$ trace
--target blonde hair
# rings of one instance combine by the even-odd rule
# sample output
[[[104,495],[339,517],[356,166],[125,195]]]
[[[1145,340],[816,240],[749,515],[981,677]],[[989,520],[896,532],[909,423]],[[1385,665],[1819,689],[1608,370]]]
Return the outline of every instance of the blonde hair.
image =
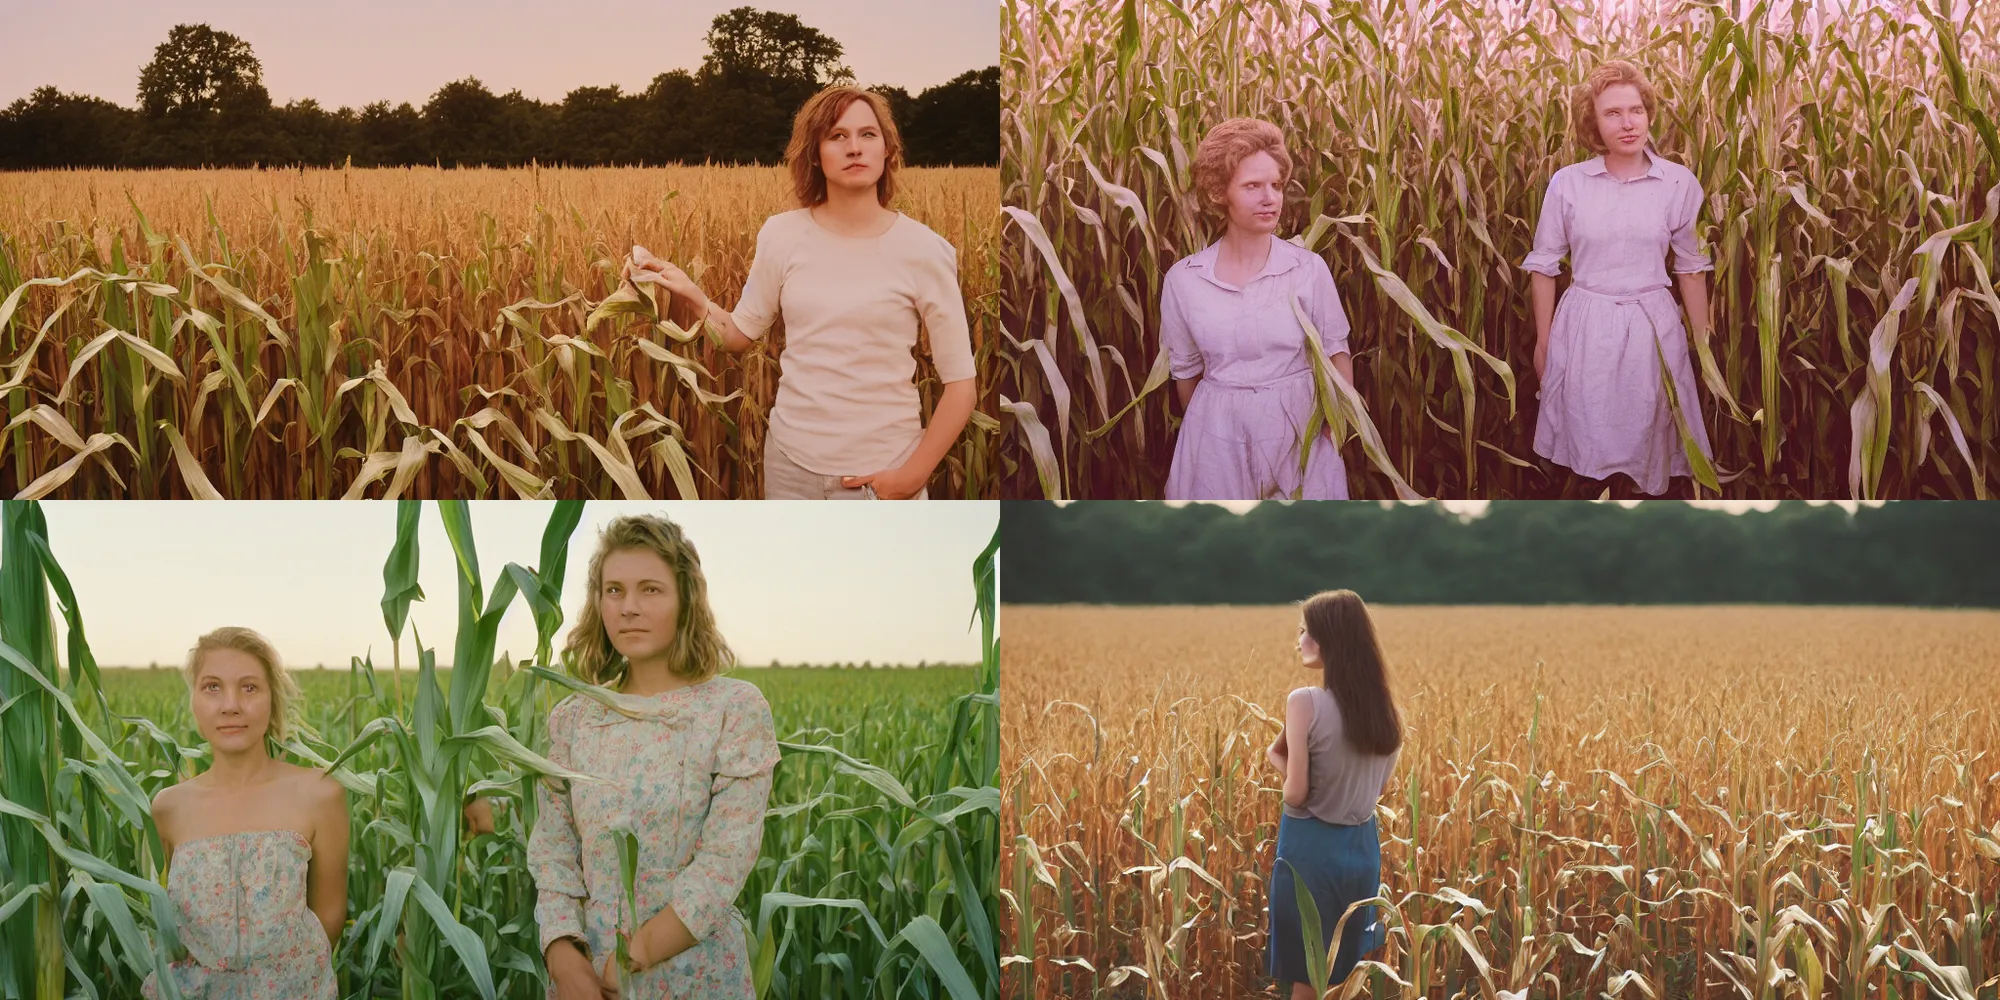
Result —
[[[808,99],[795,116],[792,134],[786,150],[786,162],[800,207],[811,208],[828,201],[827,179],[819,162],[819,143],[833,128],[851,104],[861,100],[869,105],[879,122],[884,143],[883,172],[877,183],[878,202],[886,208],[894,194],[896,172],[902,164],[903,146],[886,98],[875,92],[852,86],[839,85],[826,88]]]
[[[1597,123],[1595,101],[1605,90],[1618,85],[1632,85],[1638,92],[1649,120],[1655,116],[1658,101],[1656,92],[1644,75],[1633,63],[1623,60],[1610,60],[1596,67],[1582,83],[1573,88],[1571,96],[1571,125],[1576,138],[1587,148],[1600,155],[1606,154],[1608,149]]]
[[[734,655],[720,633],[710,606],[698,553],[677,524],[662,515],[639,515],[614,518],[600,533],[599,544],[589,566],[588,593],[565,642],[562,656],[571,673],[587,683],[616,687],[628,678],[630,662],[612,646],[598,607],[604,561],[610,553],[626,550],[650,551],[658,555],[673,572],[678,608],[674,632],[668,651],[669,669],[675,676],[698,683],[734,666]]]
[[[191,698],[195,689],[200,663],[204,654],[218,650],[232,650],[248,654],[257,660],[263,668],[271,700],[270,720],[267,735],[273,742],[282,743],[290,737],[295,723],[295,715],[303,698],[295,681],[283,667],[281,658],[270,641],[253,629],[226,625],[202,635],[188,652],[183,670]]]
[[[1270,155],[1280,167],[1280,186],[1289,181],[1293,167],[1278,127],[1267,121],[1251,118],[1231,118],[1213,127],[1199,143],[1192,172],[1195,186],[1202,196],[1203,207],[1211,212],[1219,209],[1226,201],[1226,192],[1235,172],[1245,159],[1260,152]]]

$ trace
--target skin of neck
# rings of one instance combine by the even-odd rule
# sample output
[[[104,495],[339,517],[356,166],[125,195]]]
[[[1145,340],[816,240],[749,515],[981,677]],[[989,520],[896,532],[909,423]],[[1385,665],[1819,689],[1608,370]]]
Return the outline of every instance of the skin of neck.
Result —
[[[1648,147],[1650,143],[1641,143],[1640,149],[1629,153],[1621,153],[1609,150],[1603,155],[1608,170],[1623,175],[1642,173],[1649,167]]]
[[[1274,234],[1249,230],[1232,222],[1227,225],[1221,241],[1221,251],[1233,260],[1241,262],[1254,262],[1268,255]]]
[[[843,187],[829,180],[827,187],[827,200],[815,208],[827,219],[862,226],[889,211],[879,203],[876,183],[863,187]]]
[[[218,750],[211,744],[211,765],[206,773],[208,781],[220,785],[241,787],[259,783],[272,769],[273,763],[264,740],[258,740],[253,748],[238,752],[229,752]]]
[[[690,686],[691,682],[674,674],[670,668],[670,659],[664,655],[631,661],[624,687],[625,693],[639,695],[651,695]]]

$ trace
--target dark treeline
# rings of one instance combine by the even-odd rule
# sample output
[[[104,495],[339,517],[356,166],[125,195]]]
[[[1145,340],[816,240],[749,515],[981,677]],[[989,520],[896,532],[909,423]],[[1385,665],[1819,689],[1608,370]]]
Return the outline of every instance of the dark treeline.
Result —
[[[577,88],[556,104],[526,98],[518,91],[497,95],[473,77],[444,85],[420,107],[383,102],[332,111],[309,99],[274,106],[262,82],[261,66],[246,41],[205,25],[178,25],[140,73],[137,109],[44,86],[0,112],[0,169],[71,167],[368,166],[451,165],[520,166],[531,162],[581,166],[716,162],[771,164],[781,162],[794,113],[812,93],[833,82],[854,82],[837,41],[790,16],[742,7],[716,17],[705,38],[710,50],[698,69],[663,72],[641,93],[625,93],[617,86]],[[913,96],[898,87],[875,86],[891,103],[911,165],[992,165],[998,163],[999,69],[995,66],[972,71]]]
[[[1904,501],[1849,513],[1836,506],[1786,502],[1773,511],[1738,514],[1654,500],[1633,509],[1583,501],[1495,501],[1482,516],[1466,519],[1437,505],[1382,506],[1368,502],[1263,503],[1240,516],[1218,506],[1123,502],[1006,502],[1001,517],[1008,552],[1002,599],[1019,603],[1076,602],[1116,604],[1271,604],[1295,601],[1321,589],[1350,588],[1374,602],[1419,604],[1668,603],[1806,603],[2000,607],[2000,502]]]

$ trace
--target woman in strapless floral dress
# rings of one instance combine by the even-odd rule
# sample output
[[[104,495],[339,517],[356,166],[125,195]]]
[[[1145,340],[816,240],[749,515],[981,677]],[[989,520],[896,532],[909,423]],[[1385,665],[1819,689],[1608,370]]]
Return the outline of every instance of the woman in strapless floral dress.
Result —
[[[555,706],[549,720],[551,760],[601,780],[571,782],[565,791],[543,782],[527,860],[539,894],[535,911],[554,1000],[596,1000],[617,988],[624,1000],[748,1000],[753,997],[749,943],[735,901],[758,857],[772,777],[779,755],[770,708],[756,686],[717,674],[733,664],[733,656],[716,626],[698,556],[677,525],[661,516],[620,517],[605,527],[589,570],[589,594],[563,652],[570,671],[586,682],[611,688],[615,707],[575,694]],[[625,926],[617,842],[627,831],[637,839],[636,926]],[[630,965],[618,969],[615,953],[619,930],[628,933]]]
[[[345,925],[349,817],[343,788],[323,772],[273,758],[268,745],[286,738],[299,694],[270,643],[253,630],[231,627],[204,634],[189,654],[185,668],[194,719],[212,754],[208,770],[159,792],[151,809],[168,858],[168,892],[176,910],[179,937],[190,957],[166,968],[181,996],[194,1000],[334,1000],[337,993],[331,948]],[[156,974],[141,985],[148,1000],[162,996]]]

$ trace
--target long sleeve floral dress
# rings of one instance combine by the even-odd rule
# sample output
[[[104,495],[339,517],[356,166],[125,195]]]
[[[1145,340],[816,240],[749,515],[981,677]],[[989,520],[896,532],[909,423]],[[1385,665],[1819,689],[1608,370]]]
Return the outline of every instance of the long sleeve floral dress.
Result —
[[[539,810],[529,843],[529,866],[538,891],[536,912],[542,950],[562,936],[583,940],[596,967],[615,949],[622,897],[615,832],[629,829],[637,836],[637,912],[642,923],[670,905],[696,939],[694,947],[633,977],[627,1000],[746,1000],[753,996],[748,939],[733,904],[758,857],[773,771],[779,758],[770,706],[753,684],[719,676],[695,685],[625,701],[637,717],[629,717],[582,696],[571,696],[554,707],[549,718],[552,761],[604,780],[570,782],[567,791],[556,791],[547,780],[537,788]]]

